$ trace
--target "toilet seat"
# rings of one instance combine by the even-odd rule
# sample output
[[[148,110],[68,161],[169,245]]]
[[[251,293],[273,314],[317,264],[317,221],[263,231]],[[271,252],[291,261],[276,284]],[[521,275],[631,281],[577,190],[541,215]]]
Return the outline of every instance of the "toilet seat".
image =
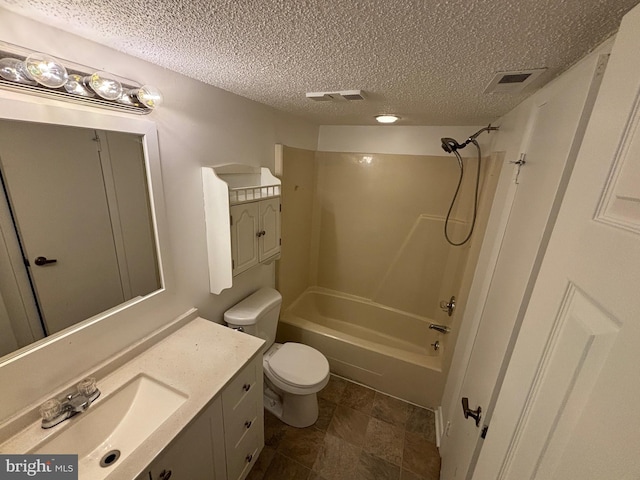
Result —
[[[306,345],[293,342],[289,342],[281,345],[275,344],[265,354],[263,364],[266,376],[280,388],[293,393],[308,394],[317,392],[325,386],[329,377],[329,363],[322,353]]]

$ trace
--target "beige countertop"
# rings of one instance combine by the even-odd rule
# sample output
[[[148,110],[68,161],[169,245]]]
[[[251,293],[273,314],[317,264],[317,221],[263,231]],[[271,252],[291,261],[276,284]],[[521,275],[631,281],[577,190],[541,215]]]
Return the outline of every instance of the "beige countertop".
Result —
[[[215,323],[196,317],[177,330],[134,357],[103,378],[96,376],[101,395],[90,408],[95,408],[120,387],[141,374],[148,376],[187,395],[187,400],[130,455],[114,466],[107,479],[136,478],[191,420],[200,413],[249,360],[259,353],[264,342],[258,338],[243,334]],[[74,422],[81,419],[81,414],[48,430],[41,429],[40,421],[33,422],[0,445],[0,453],[25,453]],[[51,392],[54,397],[61,392]],[[84,479],[80,468],[80,480]]]

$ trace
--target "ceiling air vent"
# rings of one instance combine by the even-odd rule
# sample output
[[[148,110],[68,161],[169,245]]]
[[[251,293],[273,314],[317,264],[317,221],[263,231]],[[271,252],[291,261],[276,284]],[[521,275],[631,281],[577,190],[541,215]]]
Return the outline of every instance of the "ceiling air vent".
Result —
[[[546,68],[540,68],[538,69],[522,70],[502,72],[497,72],[495,76],[483,92],[485,93],[520,93],[539,76],[546,71]]]
[[[357,100],[364,100],[363,92],[360,90],[346,90],[344,91],[322,92],[310,92],[306,93],[306,98],[316,101],[335,101],[346,100],[350,101]]]

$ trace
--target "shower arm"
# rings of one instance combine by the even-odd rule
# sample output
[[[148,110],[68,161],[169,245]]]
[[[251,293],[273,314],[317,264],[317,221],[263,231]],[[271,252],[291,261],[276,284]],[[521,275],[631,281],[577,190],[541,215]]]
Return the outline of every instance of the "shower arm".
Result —
[[[491,131],[495,131],[499,130],[499,127],[492,127],[490,123],[487,127],[484,127],[469,137],[464,143],[459,146],[459,148],[463,148],[465,147],[470,143],[474,142],[477,137],[482,133],[485,131],[489,132]]]

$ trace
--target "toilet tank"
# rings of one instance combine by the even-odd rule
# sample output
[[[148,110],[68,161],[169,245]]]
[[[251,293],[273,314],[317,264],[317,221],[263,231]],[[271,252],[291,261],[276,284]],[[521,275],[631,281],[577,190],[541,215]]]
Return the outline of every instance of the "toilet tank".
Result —
[[[279,292],[272,288],[263,288],[250,295],[224,313],[224,319],[228,326],[232,328],[237,328],[242,327],[245,333],[264,339],[266,343],[264,348],[264,352],[274,343],[277,327],[282,298]]]

